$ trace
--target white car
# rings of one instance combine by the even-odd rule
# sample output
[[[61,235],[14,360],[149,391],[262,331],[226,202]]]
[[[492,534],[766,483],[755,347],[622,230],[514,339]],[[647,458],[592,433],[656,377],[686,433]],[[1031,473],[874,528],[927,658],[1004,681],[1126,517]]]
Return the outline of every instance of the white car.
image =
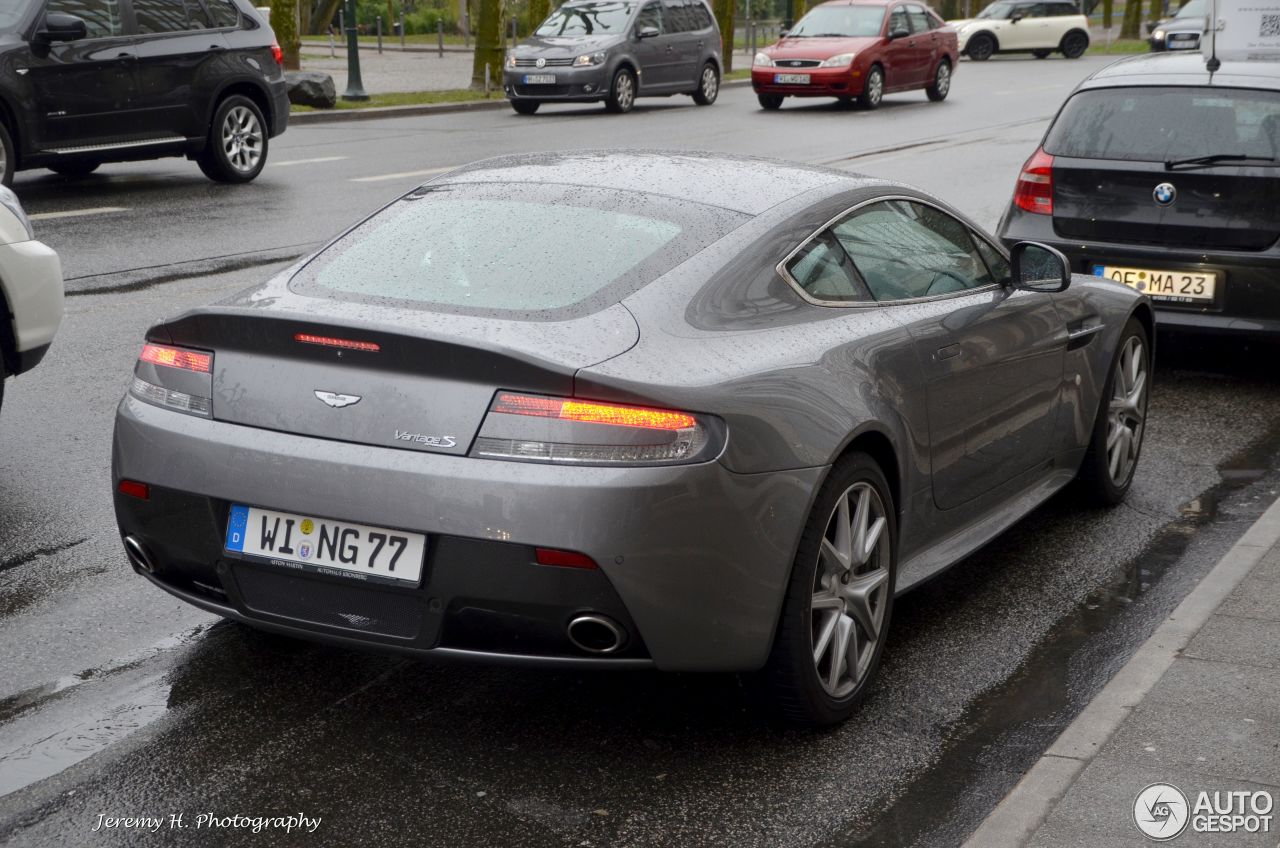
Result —
[[[5,378],[31,369],[41,360],[49,348],[64,315],[64,285],[59,257],[53,249],[35,239],[31,224],[17,197],[10,189],[0,186],[0,406],[3,400]]]
[[[1089,20],[1074,3],[1066,0],[996,0],[975,18],[947,22],[956,30],[961,53],[977,61],[984,61],[997,53],[1029,52],[1038,58],[1044,58],[1056,51],[1071,59],[1081,57],[1089,45]]]

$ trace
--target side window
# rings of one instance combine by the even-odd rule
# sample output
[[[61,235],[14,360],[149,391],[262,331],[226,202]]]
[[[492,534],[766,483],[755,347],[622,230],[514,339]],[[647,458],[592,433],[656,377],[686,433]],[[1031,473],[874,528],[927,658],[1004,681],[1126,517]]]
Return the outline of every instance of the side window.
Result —
[[[905,300],[949,294],[988,285],[994,282],[965,225],[946,213],[921,203],[894,200],[872,204],[835,226],[832,230],[851,258],[873,296],[879,301]]]
[[[238,27],[240,23],[240,12],[231,0],[206,0],[206,5],[213,20],[214,27]]]
[[[831,232],[827,231],[817,236],[789,261],[786,267],[789,274],[803,290],[815,299],[838,302],[869,302],[871,298],[866,287],[859,278],[849,257]]]
[[[693,0],[690,5],[690,11],[691,11],[698,30],[703,30],[713,28],[713,19],[705,3],[700,0]]]
[[[638,14],[634,31],[638,33],[642,29],[646,27],[652,27],[657,28],[661,33],[662,29],[662,18],[659,4],[655,2],[644,5]]]
[[[208,15],[199,0],[185,0],[185,4],[187,12],[189,29],[199,29],[208,28],[213,25]]]
[[[677,33],[689,31],[693,29],[685,0],[663,0],[662,9],[664,32],[671,33]]]
[[[888,31],[891,34],[895,32],[902,31],[910,32],[909,20],[904,7],[899,6],[894,8],[889,18]]]
[[[188,17],[186,0],[133,0],[133,5],[138,34],[149,34],[185,31],[191,27]]]
[[[923,7],[916,5],[909,5],[905,7],[911,24],[912,32],[917,33],[927,32],[931,28],[929,15],[926,12]]]
[[[1003,255],[993,246],[982,237],[976,234],[971,234],[979,254],[985,262],[987,267],[995,283],[1006,283],[1011,277],[1011,267]]]
[[[1070,3],[1057,3],[1050,6],[1050,14],[1053,16],[1074,16],[1082,14],[1078,7]]]
[[[119,0],[49,0],[45,11],[70,14],[80,18],[86,22],[88,39],[123,35],[123,29]]]
[[[1027,18],[1042,18],[1047,16],[1047,13],[1045,4],[1031,4],[1020,6],[1018,10],[1020,14]]]

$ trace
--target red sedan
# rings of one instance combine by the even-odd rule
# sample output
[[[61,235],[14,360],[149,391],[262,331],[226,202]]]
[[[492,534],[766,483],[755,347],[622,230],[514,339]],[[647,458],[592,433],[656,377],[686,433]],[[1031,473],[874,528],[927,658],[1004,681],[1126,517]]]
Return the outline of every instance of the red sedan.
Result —
[[[941,101],[947,96],[959,56],[956,34],[939,16],[921,2],[886,2],[882,0],[835,0],[814,7],[778,42],[755,55],[751,80],[763,109],[779,109],[785,97],[833,97],[845,102],[856,99],[863,108],[876,109],[885,93],[924,88],[930,100]]]

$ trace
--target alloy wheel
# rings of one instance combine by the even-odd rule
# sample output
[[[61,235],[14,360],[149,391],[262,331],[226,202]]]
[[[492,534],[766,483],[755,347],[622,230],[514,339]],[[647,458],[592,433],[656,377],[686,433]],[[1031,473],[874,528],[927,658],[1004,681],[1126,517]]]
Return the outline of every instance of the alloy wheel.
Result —
[[[940,97],[945,97],[949,90],[951,74],[950,67],[946,62],[942,62],[937,71],[935,79],[935,90]]]
[[[257,116],[246,106],[236,106],[229,111],[224,119],[221,136],[223,149],[226,159],[234,169],[242,173],[249,173],[255,170],[263,154],[263,131]]]
[[[866,97],[868,103],[873,107],[879,104],[883,95],[883,74],[876,69],[869,76],[866,83],[867,88]]]
[[[1142,340],[1136,336],[1130,336],[1118,356],[1113,377],[1112,397],[1110,401],[1106,445],[1108,469],[1113,485],[1123,486],[1127,483],[1138,457],[1143,437],[1147,400],[1147,364]]]
[[[709,66],[704,68],[701,80],[701,92],[704,99],[708,102],[712,101],[716,98],[718,91],[718,80],[716,72],[712,67]]]
[[[813,660],[821,685],[831,697],[843,698],[856,689],[870,669],[884,632],[885,614],[889,604],[891,555],[888,523],[882,498],[868,482],[857,482],[837,500],[821,542],[811,601],[811,641]]]
[[[627,111],[632,107],[635,97],[634,81],[629,73],[620,73],[617,78],[615,84],[615,99],[621,111]]]

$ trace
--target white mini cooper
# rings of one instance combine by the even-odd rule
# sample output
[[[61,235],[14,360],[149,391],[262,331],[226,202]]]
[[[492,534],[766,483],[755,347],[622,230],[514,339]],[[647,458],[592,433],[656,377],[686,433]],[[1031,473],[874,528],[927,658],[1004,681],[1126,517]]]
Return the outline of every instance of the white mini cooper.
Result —
[[[1089,20],[1074,3],[1063,0],[997,0],[973,18],[948,22],[957,32],[961,53],[977,61],[984,61],[996,53],[1030,52],[1038,58],[1044,58],[1056,51],[1071,59],[1081,57],[1089,45]]]

